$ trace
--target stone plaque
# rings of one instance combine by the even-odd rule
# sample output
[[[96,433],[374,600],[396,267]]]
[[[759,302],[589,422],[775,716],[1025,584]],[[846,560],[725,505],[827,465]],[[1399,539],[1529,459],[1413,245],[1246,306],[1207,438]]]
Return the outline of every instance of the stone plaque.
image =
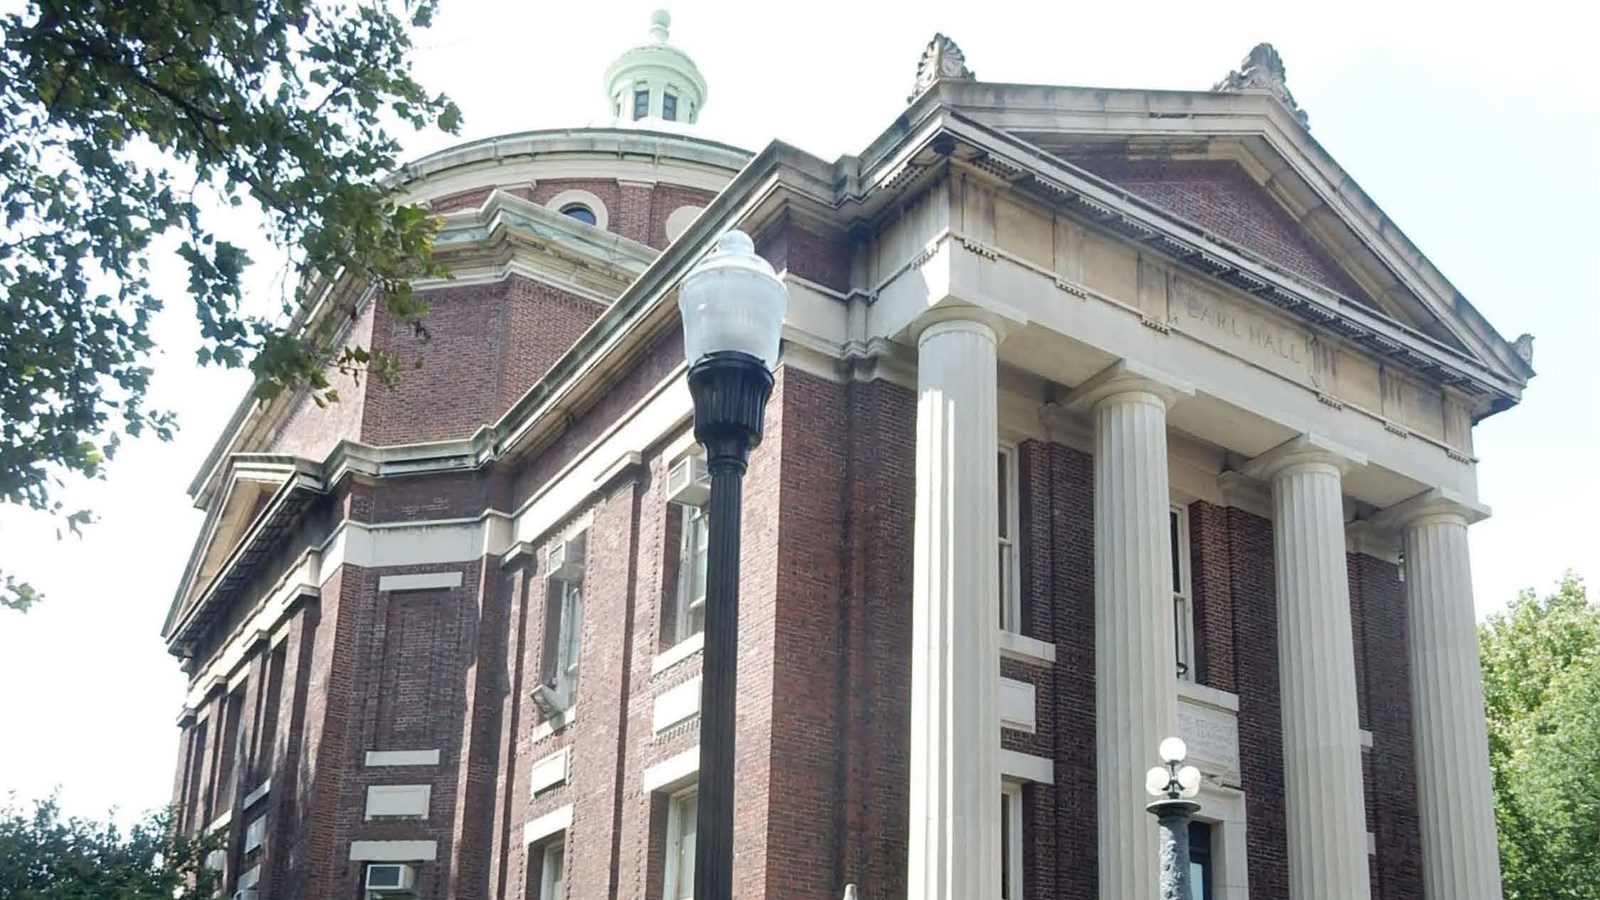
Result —
[[[1208,776],[1213,776],[1232,786],[1240,782],[1240,770],[1237,721],[1234,712],[1180,696],[1178,707],[1179,736],[1187,743],[1189,750],[1189,761]]]

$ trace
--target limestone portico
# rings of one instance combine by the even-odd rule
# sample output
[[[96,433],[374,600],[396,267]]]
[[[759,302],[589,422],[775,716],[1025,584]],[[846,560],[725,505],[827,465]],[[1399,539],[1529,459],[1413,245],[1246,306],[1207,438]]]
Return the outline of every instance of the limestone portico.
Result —
[[[994,802],[971,782],[996,781],[995,740],[973,740],[974,730],[997,736],[999,650],[992,636],[1001,585],[992,568],[997,501],[993,436],[1078,426],[1095,453],[1095,653],[1100,897],[1154,896],[1154,831],[1139,781],[1162,737],[1180,730],[1181,679],[1173,670],[1168,491],[1239,502],[1241,482],[1254,482],[1274,529],[1288,867],[1294,900],[1366,898],[1370,879],[1346,550],[1346,522],[1367,520],[1392,543],[1403,539],[1424,865],[1429,898],[1492,898],[1500,895],[1466,544],[1466,523],[1479,517],[1470,424],[1517,400],[1528,364],[1479,319],[1311,140],[1285,91],[1249,87],[1182,96],[979,84],[956,66],[931,79],[908,113],[910,123],[861,161],[857,203],[890,221],[861,259],[871,291],[843,299],[797,282],[793,343],[844,355],[899,357],[901,344],[917,347],[917,570],[912,782],[912,897],[993,897]],[[1274,197],[1338,252],[1361,301],[1267,263],[1055,157],[1099,152],[1228,161],[1269,174]],[[1218,472],[1207,478],[1169,460],[1169,440],[1200,446]]]

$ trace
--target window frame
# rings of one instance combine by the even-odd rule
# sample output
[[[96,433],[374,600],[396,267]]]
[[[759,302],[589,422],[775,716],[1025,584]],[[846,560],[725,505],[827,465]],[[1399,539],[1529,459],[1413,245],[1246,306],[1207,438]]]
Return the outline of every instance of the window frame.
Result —
[[[707,589],[707,560],[709,553],[709,511],[706,507],[688,503],[673,503],[679,507],[680,520],[673,636],[675,645],[703,632],[705,619],[704,613]],[[690,630],[691,617],[696,610],[700,613],[698,629]],[[691,597],[697,569],[698,562],[699,593],[697,597]],[[699,547],[691,545],[697,538]]]
[[[562,215],[589,226],[594,227],[598,225],[599,217],[593,208],[581,201],[573,201],[563,205],[558,211]],[[573,215],[573,210],[581,210],[588,216],[587,220],[579,216]]]
[[[1024,622],[1020,582],[1019,540],[1020,522],[1018,509],[1020,497],[1020,470],[1016,446],[1002,441],[998,446],[998,469],[1001,473],[997,487],[997,534],[998,546],[1000,627],[1002,631],[1022,635]]]
[[[666,841],[664,846],[665,856],[663,871],[663,900],[692,900],[694,893],[694,873],[691,867],[687,892],[681,884],[684,830],[685,815],[692,800],[696,826],[698,817],[698,784],[672,794],[668,799]],[[691,843],[688,856],[692,866],[695,848]],[[697,838],[697,826],[693,836]]]
[[[1003,781],[1001,788],[1001,834],[1000,838],[1002,877],[1000,900],[1023,900],[1025,894],[1023,840],[1023,792],[1021,782]]]
[[[1191,892],[1194,900],[1217,900],[1218,896],[1216,889],[1216,873],[1217,859],[1215,851],[1218,836],[1221,830],[1221,824],[1198,819],[1191,821],[1189,826],[1191,871]],[[1203,852],[1196,853],[1193,838],[1195,828],[1204,828],[1207,835],[1207,843]],[[1194,877],[1197,865],[1200,869],[1200,877],[1197,882]]]
[[[670,90],[663,91],[662,106],[662,119],[666,121],[677,121],[677,103],[678,99],[677,94]]]
[[[542,850],[538,900],[562,900],[565,892],[565,833],[561,832],[545,844]],[[558,863],[560,870],[559,876],[552,878],[553,860]]]
[[[1180,502],[1172,501],[1169,505],[1168,529],[1169,533],[1169,572],[1174,577],[1171,587],[1174,629],[1174,672],[1178,680],[1198,684],[1195,654],[1195,638],[1194,605],[1188,508]]]
[[[638,121],[649,117],[650,98],[651,92],[647,84],[646,86],[635,86],[633,91],[632,114],[632,121]]]
[[[583,605],[583,581],[581,577],[574,579],[553,579],[553,583],[560,586],[559,629],[555,670],[556,677],[569,686],[576,683],[581,663],[581,629]]]

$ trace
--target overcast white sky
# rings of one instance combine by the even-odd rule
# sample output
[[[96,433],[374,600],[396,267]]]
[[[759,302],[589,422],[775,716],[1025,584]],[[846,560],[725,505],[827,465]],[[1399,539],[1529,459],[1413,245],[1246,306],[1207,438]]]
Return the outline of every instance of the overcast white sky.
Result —
[[[1600,67],[1588,42],[1594,25],[1573,20],[1566,3],[1537,0],[1479,17],[1458,3],[1024,3],[1005,0],[879,4],[814,0],[801,4],[675,2],[672,40],[693,55],[709,83],[702,133],[756,151],[775,137],[827,158],[859,151],[902,110],[919,54],[935,30],[953,36],[983,80],[1097,86],[1202,89],[1223,76],[1258,40],[1274,41],[1287,63],[1290,88],[1310,115],[1314,135],[1505,336],[1534,333],[1536,377],[1520,407],[1487,421],[1477,431],[1481,493],[1496,515],[1471,531],[1479,615],[1500,607],[1522,587],[1548,588],[1568,568],[1600,576],[1600,469]],[[0,510],[0,567],[28,576],[50,599],[25,616],[0,612],[0,789],[37,797],[58,786],[69,812],[97,815],[114,806],[127,813],[165,804],[171,789],[182,678],[156,634],[201,520],[185,494],[188,482],[247,386],[239,373],[195,369],[196,329],[176,266],[158,258],[157,274],[173,293],[157,329],[160,346],[151,400],[180,414],[183,430],[173,443],[135,442],[111,465],[108,481],[75,488],[69,497],[102,517],[83,538],[58,541],[45,522]],[[445,0],[438,25],[419,39],[421,80],[457,99],[466,116],[462,140],[528,129],[599,124],[606,115],[601,73],[618,52],[645,39],[650,3],[548,3]],[[411,142],[417,155],[455,142],[431,136]],[[278,269],[263,264],[255,275],[266,286]]]

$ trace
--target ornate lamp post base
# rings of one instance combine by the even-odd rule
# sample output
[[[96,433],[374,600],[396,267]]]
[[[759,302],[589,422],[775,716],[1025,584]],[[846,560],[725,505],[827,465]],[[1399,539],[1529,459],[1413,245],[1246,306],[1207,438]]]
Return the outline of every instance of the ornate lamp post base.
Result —
[[[1147,804],[1147,811],[1156,816],[1160,830],[1159,850],[1160,856],[1160,900],[1193,900],[1190,872],[1189,827],[1193,814],[1200,809],[1200,803],[1186,799],[1158,799]]]

